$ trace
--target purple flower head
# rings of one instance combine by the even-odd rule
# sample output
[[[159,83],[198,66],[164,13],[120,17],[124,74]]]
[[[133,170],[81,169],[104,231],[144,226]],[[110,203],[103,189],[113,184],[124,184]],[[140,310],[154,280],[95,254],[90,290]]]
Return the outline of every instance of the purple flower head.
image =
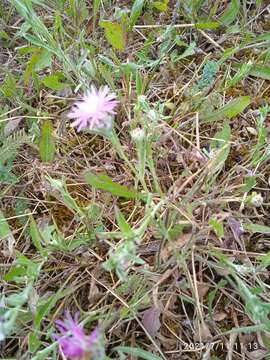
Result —
[[[67,311],[65,321],[57,320],[56,325],[61,335],[56,335],[55,337],[59,344],[62,351],[67,358],[77,360],[81,359],[92,351],[93,345],[97,342],[98,338],[98,331],[96,328],[88,337],[84,332],[84,330],[82,326],[78,324],[79,313],[77,313],[73,318]]]
[[[103,87],[98,90],[93,86],[91,86],[91,90],[88,91],[82,98],[80,102],[76,102],[72,110],[67,116],[75,121],[70,125],[73,127],[78,127],[77,130],[78,132],[85,128],[89,128],[91,130],[106,128],[110,128],[112,120],[109,116],[116,113],[114,110],[118,103],[115,99],[116,95],[110,92],[108,86]]]

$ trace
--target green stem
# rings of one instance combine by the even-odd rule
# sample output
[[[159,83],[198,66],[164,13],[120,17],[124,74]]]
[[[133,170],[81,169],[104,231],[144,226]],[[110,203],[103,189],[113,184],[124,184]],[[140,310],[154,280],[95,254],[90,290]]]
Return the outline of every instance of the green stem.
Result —
[[[144,190],[148,193],[147,185],[146,185],[145,181],[140,175],[136,169],[130,161],[126,155],[117,135],[114,130],[113,130],[109,138],[113,146],[122,160],[124,160],[129,167],[130,169],[140,181],[142,184]]]
[[[160,196],[163,196],[163,193],[161,189],[158,181],[158,177],[156,171],[153,159],[153,150],[151,144],[151,143],[147,145],[147,160],[149,168],[153,178],[154,184],[154,190],[159,193]]]

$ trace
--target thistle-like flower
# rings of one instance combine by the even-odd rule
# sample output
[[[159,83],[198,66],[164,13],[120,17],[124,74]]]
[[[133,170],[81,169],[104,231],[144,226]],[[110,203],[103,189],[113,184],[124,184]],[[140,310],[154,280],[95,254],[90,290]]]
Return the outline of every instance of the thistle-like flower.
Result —
[[[67,311],[65,321],[57,320],[56,325],[61,335],[55,335],[56,340],[57,340],[64,355],[69,359],[75,360],[79,360],[87,358],[91,353],[93,349],[93,344],[94,346],[98,339],[98,332],[96,328],[89,336],[86,335],[82,326],[78,324],[79,313],[77,313],[73,319]]]
[[[112,119],[110,115],[114,115],[116,113],[114,110],[118,103],[115,99],[116,98],[116,94],[110,92],[108,86],[103,87],[97,90],[94,86],[91,86],[91,90],[90,90],[82,97],[81,101],[75,103],[73,109],[68,115],[69,119],[74,119],[74,122],[70,125],[73,127],[78,127],[77,130],[78,132],[86,128],[93,130],[107,129],[111,127],[112,123]]]

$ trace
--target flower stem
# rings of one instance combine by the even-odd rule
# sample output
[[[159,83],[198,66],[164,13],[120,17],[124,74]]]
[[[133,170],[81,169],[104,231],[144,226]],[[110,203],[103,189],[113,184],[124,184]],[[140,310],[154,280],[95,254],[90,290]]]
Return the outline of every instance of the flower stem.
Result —
[[[143,188],[147,193],[149,192],[146,184],[144,178],[141,178],[140,174],[139,173],[130,161],[126,155],[123,148],[122,144],[121,144],[117,135],[114,130],[111,133],[109,138],[113,146],[122,160],[124,160],[129,167],[131,171],[135,174],[136,178],[138,178],[142,184]]]

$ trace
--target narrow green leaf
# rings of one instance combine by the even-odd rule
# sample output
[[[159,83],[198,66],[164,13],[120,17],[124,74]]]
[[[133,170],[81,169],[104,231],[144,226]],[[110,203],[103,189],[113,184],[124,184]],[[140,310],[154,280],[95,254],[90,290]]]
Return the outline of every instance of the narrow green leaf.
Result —
[[[198,23],[196,24],[196,28],[204,30],[203,29],[213,30],[218,28],[219,26],[220,28],[220,24],[219,22],[215,22],[211,21],[213,22],[204,22]]]
[[[137,70],[136,73],[136,90],[137,96],[141,95],[142,94],[143,86],[143,82],[141,74],[139,70]]]
[[[134,233],[132,229],[128,223],[127,222],[121,211],[118,209],[116,209],[116,217],[117,223],[123,235],[126,239],[135,237],[134,236]]]
[[[248,224],[243,224],[243,229],[244,227],[245,231],[249,231],[253,233],[270,234],[270,227],[258,224],[252,223],[246,223]]]
[[[219,20],[222,24],[229,26],[236,18],[240,9],[240,1],[238,0],[232,0],[230,4],[222,15]]]
[[[218,65],[221,66],[223,64],[230,58],[234,55],[237,50],[237,48],[235,47],[233,48],[229,48],[225,49],[225,50],[222,55],[218,62]]]
[[[205,122],[211,122],[224,119],[224,118],[228,118],[229,119],[237,115],[243,111],[250,103],[250,97],[248,96],[242,96],[232,100],[223,106],[221,109],[208,114],[203,114],[201,119]]]
[[[44,349],[37,352],[36,355],[31,357],[31,360],[47,360],[49,357],[50,359],[49,354],[54,351],[58,347],[58,343],[57,341],[46,347]]]
[[[168,6],[169,0],[165,0],[161,1],[153,1],[155,2],[151,3],[151,6],[161,12],[167,12],[168,10]]]
[[[104,21],[100,23],[100,26],[105,29],[105,35],[108,42],[116,49],[122,51],[125,49],[126,40],[124,31],[122,25],[121,25],[117,23],[113,23],[108,21]]]
[[[142,11],[144,4],[145,0],[135,0],[132,7],[131,11],[130,20],[130,25],[131,27],[135,25],[142,12]]]
[[[257,184],[256,177],[254,176],[249,176],[248,178],[247,176],[245,183],[243,187],[243,192],[248,192],[253,189],[256,185]]]
[[[118,184],[112,181],[108,176],[104,174],[98,175],[93,174],[93,173],[89,171],[85,174],[85,178],[88,184],[97,189],[104,190],[109,192],[113,195],[126,198],[130,198],[131,199],[141,197],[141,194],[138,194],[134,189],[129,190],[126,186]]]
[[[94,0],[93,3],[93,22],[95,25],[97,17],[99,9],[101,2],[101,0]]]
[[[28,344],[30,352],[33,353],[37,351],[42,344],[42,343],[39,339],[37,334],[34,332],[30,332],[28,338]]]
[[[7,221],[4,216],[4,215],[0,209],[0,239],[1,243],[4,243],[6,248],[7,248],[9,255],[12,255],[14,248],[15,240],[11,230]]]
[[[40,232],[34,219],[32,215],[30,215],[30,234],[34,245],[39,252],[43,257],[46,257],[47,255],[47,251],[43,248],[42,243],[42,238]]]
[[[218,291],[226,286],[227,282],[227,281],[223,279],[222,278],[211,292],[209,292],[208,297],[208,309],[210,317],[212,318],[213,304],[215,298]]]
[[[242,64],[238,71],[237,72],[232,79],[229,80],[226,88],[232,87],[234,86],[240,81],[250,74],[251,68],[252,70],[253,65],[251,61],[247,61],[249,62]]]
[[[6,32],[2,30],[1,32],[0,30],[0,39],[7,40],[9,40],[9,36]]]
[[[135,356],[141,359],[148,360],[161,360],[161,358],[151,353],[146,351],[139,348],[135,348],[123,346],[119,346],[113,349],[117,351],[117,352],[121,354],[125,354],[125,353],[129,355]]]
[[[39,59],[34,68],[36,72],[37,71],[40,71],[46,68],[46,67],[50,67],[52,62],[52,53],[46,50],[47,49],[42,49],[40,54]]]
[[[266,66],[260,65],[254,65],[249,72],[250,75],[256,77],[258,77],[266,80],[270,80],[270,66],[264,65]]]
[[[53,126],[51,120],[47,120],[43,123],[41,133],[41,138],[39,146],[40,157],[44,163],[50,163],[54,160],[55,150],[55,144],[53,136]]]
[[[47,45],[37,37],[33,35],[29,34],[25,34],[24,38],[30,42],[38,47],[43,48],[50,52],[55,53],[53,54],[58,55],[58,53],[49,45]]]
[[[214,150],[214,153],[216,153],[215,157],[212,164],[212,168],[211,174],[219,172],[222,168],[229,154],[230,150],[230,145],[229,140],[230,142],[231,131],[230,127],[228,123],[225,123],[222,130],[216,133],[214,137],[215,140],[212,140],[211,145],[211,150]],[[211,177],[212,181],[215,177]]]
[[[12,235],[12,233],[9,227],[9,225],[7,221],[4,216],[4,215],[0,209],[0,236],[1,238],[5,238],[11,235]]]
[[[41,53],[40,49],[37,49],[31,57],[28,63],[27,64],[26,69],[23,75],[24,83],[25,86],[28,86],[29,84],[30,78],[33,71],[40,58],[40,53]]]
[[[191,42],[187,48],[186,48],[182,54],[177,57],[177,60],[179,60],[195,54],[196,47],[196,43],[195,42]]]
[[[46,178],[50,183],[52,187],[60,193],[61,197],[61,199],[66,206],[72,211],[79,215],[82,218],[86,217],[85,216],[84,210],[80,208],[80,207],[77,203],[69,193],[67,189],[66,184],[64,178],[61,180],[55,179],[49,178],[51,177],[46,177]]]
[[[212,225],[212,226],[214,229],[219,238],[223,238],[224,236],[224,227],[222,222],[220,222],[216,219],[211,219],[210,221],[209,219],[209,224]]]
[[[266,42],[270,41],[270,32],[266,32],[266,33],[260,35],[254,36],[254,38],[248,43],[251,44],[249,43],[254,43],[266,41]]]
[[[55,305],[57,301],[64,297],[67,297],[72,294],[75,290],[74,288],[69,288],[63,289],[63,287],[62,287],[53,295],[44,301],[44,299],[41,299],[40,303],[38,304],[37,309],[35,313],[35,317],[34,321],[35,327],[37,330],[40,326],[42,321],[45,317]]]

